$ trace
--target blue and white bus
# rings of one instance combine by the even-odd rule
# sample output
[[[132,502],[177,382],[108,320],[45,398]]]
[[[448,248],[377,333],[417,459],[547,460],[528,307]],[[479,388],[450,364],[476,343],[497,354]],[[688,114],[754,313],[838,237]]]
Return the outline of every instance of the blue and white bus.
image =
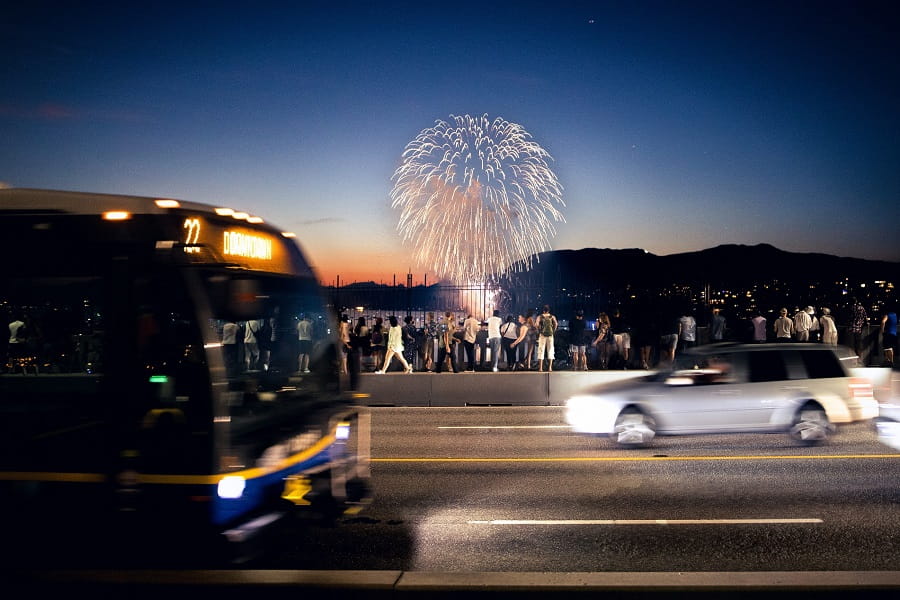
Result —
[[[79,557],[86,548],[106,550],[114,556],[209,557],[216,561],[251,556],[287,516],[333,517],[363,508],[369,498],[369,417],[339,369],[340,357],[334,314],[325,306],[316,278],[292,236],[234,209],[166,199],[27,189],[1,189],[0,194],[3,270],[0,279],[0,316],[6,316],[0,346],[0,496],[6,551],[16,556],[45,556],[56,550],[64,562]],[[310,339],[301,347],[297,329],[302,320]]]

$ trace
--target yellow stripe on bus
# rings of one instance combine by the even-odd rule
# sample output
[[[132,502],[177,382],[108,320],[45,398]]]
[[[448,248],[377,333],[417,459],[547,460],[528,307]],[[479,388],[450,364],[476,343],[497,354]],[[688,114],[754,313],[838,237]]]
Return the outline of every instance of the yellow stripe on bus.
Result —
[[[197,485],[215,485],[225,477],[238,476],[248,480],[265,476],[288,468],[311,458],[328,448],[336,440],[333,433],[321,439],[314,445],[303,451],[279,461],[276,465],[263,468],[254,468],[214,475],[192,474],[187,475],[138,473],[136,476],[139,483],[150,484]],[[98,473],[36,472],[30,472],[0,471],[0,481],[34,481],[84,483],[101,483],[107,480],[106,475]]]

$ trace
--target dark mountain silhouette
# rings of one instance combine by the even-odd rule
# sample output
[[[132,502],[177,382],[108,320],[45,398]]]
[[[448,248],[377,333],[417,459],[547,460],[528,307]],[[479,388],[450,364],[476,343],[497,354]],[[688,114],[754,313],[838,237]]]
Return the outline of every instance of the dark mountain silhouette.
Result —
[[[784,251],[767,244],[750,246],[731,244],[694,252],[658,256],[640,249],[604,249],[560,250],[541,253],[528,272],[510,274],[508,280],[510,284],[551,285],[556,283],[586,289],[599,287],[646,286],[675,283],[748,284],[760,281],[825,282],[849,277],[853,281],[900,280],[900,263],[841,257],[819,253],[796,253]]]

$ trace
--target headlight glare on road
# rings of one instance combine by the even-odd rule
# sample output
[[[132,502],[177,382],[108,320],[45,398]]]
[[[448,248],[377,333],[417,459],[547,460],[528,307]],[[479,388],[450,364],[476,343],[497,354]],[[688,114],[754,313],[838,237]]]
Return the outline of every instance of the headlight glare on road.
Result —
[[[886,419],[876,420],[876,427],[879,441],[892,448],[900,450],[900,422]]]

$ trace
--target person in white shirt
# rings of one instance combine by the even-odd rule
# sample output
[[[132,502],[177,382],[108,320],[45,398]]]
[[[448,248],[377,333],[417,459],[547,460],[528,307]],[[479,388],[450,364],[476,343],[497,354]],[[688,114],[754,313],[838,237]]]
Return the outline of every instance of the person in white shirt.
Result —
[[[837,345],[838,338],[838,334],[834,318],[832,317],[830,308],[822,308],[823,315],[820,319],[820,325],[822,332],[822,343],[830,345]]]
[[[793,320],[795,340],[798,342],[807,342],[809,339],[809,333],[811,325],[811,319],[808,313],[804,310],[798,309],[793,316]]]
[[[22,342],[22,338],[20,330],[26,325],[18,316],[11,322],[10,322],[8,327],[9,329],[10,335],[8,343],[12,345],[18,344]]]
[[[788,312],[786,308],[782,308],[778,319],[774,322],[773,326],[776,338],[776,342],[790,342],[793,331],[793,321],[787,316]]]
[[[463,324],[464,338],[463,338],[466,354],[467,367],[466,372],[474,372],[475,358],[475,344],[478,332],[480,329],[480,322],[474,318],[473,314],[469,313]]]
[[[403,333],[396,316],[392,315],[389,318],[390,327],[388,331],[388,338],[384,363],[382,368],[376,371],[377,375],[387,372],[393,357],[397,357],[404,369],[404,372],[408,374],[413,372],[413,368],[407,361],[403,355],[404,348],[403,341]]]
[[[488,328],[488,337],[487,339],[491,354],[492,371],[497,373],[499,364],[502,336],[500,330],[502,323],[499,310],[494,310],[492,316],[488,318],[487,322]]]
[[[811,322],[809,330],[809,337],[810,341],[816,342],[820,341],[820,320],[816,317],[814,308],[808,305],[805,309],[810,318]]]

